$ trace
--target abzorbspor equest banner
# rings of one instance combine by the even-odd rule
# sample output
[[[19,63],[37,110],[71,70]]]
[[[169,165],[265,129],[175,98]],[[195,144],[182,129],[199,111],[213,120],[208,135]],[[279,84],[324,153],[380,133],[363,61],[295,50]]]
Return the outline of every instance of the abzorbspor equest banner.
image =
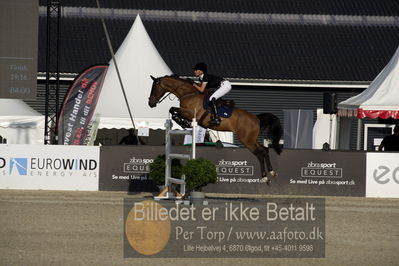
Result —
[[[99,98],[104,79],[108,68],[108,65],[97,65],[88,68],[77,77],[69,90],[64,100],[59,119],[58,131],[59,141],[60,144],[69,145],[83,145],[87,134],[89,125],[95,110],[96,105]]]

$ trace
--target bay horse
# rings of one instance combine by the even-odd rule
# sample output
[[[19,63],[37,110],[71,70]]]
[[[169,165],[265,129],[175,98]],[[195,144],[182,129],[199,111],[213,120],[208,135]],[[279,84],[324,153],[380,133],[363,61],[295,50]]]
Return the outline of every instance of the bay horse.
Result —
[[[208,110],[204,109],[203,105],[205,93],[200,93],[193,85],[193,81],[186,80],[175,76],[167,76],[156,78],[152,76],[153,82],[148,104],[152,108],[162,101],[166,96],[162,100],[161,98],[168,92],[175,95],[180,100],[180,108],[175,107],[171,107],[169,112],[172,114],[172,118],[180,125],[184,128],[190,127],[190,122],[195,115],[199,125],[203,127],[219,131],[229,131],[235,133],[243,145],[259,159],[262,177],[268,185],[270,180],[267,176],[268,172],[273,176],[277,176],[277,172],[273,170],[270,160],[269,149],[257,142],[257,138],[260,132],[265,129],[270,133],[272,141],[271,145],[279,155],[282,150],[279,141],[281,137],[281,125],[278,117],[270,113],[265,113],[254,115],[242,109],[234,107],[231,117],[223,118],[220,124],[216,126],[212,126],[208,124],[211,118],[212,113]],[[266,163],[267,172],[265,168]]]

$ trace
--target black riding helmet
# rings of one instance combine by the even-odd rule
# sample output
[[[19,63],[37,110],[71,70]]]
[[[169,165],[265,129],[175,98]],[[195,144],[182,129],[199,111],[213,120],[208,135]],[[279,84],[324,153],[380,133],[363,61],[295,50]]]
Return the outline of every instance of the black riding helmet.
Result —
[[[193,70],[200,70],[204,72],[205,74],[207,71],[207,65],[205,63],[201,62],[196,64],[195,64],[193,68]]]

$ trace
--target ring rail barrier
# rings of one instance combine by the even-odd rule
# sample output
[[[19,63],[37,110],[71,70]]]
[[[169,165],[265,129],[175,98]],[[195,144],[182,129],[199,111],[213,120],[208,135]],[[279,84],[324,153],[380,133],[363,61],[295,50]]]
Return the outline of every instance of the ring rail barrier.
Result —
[[[192,126],[192,130],[172,130],[173,124],[171,119],[167,119],[164,125],[166,129],[165,136],[165,187],[158,196],[154,197],[155,200],[168,199],[182,199],[186,193],[185,180],[184,174],[181,179],[172,177],[172,161],[174,158],[186,160],[195,159],[196,149],[196,131],[197,123],[194,117],[191,124]],[[172,135],[192,135],[191,154],[180,154],[172,152]],[[181,191],[175,191],[172,184],[178,184]]]

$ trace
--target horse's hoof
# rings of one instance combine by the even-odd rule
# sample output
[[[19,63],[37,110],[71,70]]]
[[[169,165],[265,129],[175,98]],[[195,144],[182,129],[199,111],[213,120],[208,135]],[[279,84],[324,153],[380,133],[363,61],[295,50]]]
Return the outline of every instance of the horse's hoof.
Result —
[[[278,176],[278,173],[276,171],[272,170],[273,171],[270,171],[271,176],[275,176],[274,177]]]
[[[262,181],[263,182],[267,184],[268,185],[270,185],[271,180],[266,176],[261,179]]]

